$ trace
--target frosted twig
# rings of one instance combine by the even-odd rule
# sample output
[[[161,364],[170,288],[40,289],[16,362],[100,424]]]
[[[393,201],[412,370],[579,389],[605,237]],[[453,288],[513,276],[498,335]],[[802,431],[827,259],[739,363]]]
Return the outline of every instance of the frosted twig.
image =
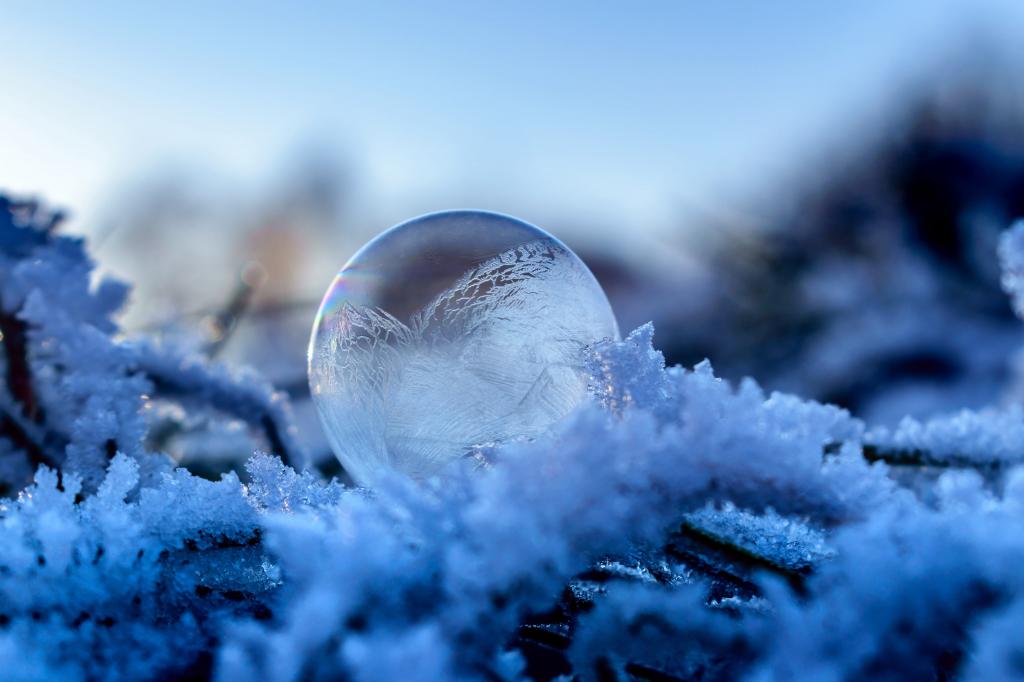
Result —
[[[759,594],[760,590],[750,580],[756,572],[765,571],[782,578],[798,593],[805,592],[805,581],[811,570],[807,568],[795,568],[784,566],[767,556],[758,553],[711,532],[690,521],[684,521],[670,541],[668,550],[686,563],[693,562],[695,571],[708,573],[710,577],[731,582],[752,594]],[[713,562],[707,562],[704,557],[712,558]]]
[[[241,320],[251,309],[252,302],[262,281],[262,276],[252,277],[243,275],[240,280],[227,304],[219,311],[211,317],[210,341],[206,345],[205,351],[208,357],[216,357],[230,339]]]

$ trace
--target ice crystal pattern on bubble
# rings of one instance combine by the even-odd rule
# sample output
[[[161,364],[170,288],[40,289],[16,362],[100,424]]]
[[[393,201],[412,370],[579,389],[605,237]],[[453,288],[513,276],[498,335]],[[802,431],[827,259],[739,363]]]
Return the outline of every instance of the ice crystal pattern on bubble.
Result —
[[[359,480],[374,476],[371,468],[383,464],[421,478],[436,472],[451,460],[469,452],[472,446],[537,435],[573,409],[587,393],[582,354],[587,343],[601,339],[581,337],[581,332],[607,328],[603,307],[587,305],[595,287],[591,276],[568,250],[552,240],[536,240],[507,250],[475,266],[411,317],[408,325],[381,309],[344,302],[316,352],[335,359],[318,378],[317,392],[341,396],[348,409],[336,409],[339,401],[329,400],[321,412],[337,451],[360,454],[357,460],[345,462]]]

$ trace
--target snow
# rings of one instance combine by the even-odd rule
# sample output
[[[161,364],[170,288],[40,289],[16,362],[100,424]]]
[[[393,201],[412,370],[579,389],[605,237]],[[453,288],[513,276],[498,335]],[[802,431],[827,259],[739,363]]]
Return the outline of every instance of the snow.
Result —
[[[302,468],[286,400],[251,372],[217,366],[180,346],[120,337],[113,314],[125,297],[120,285],[90,286],[92,272],[81,243],[50,235],[38,215],[24,224],[0,221],[0,282],[6,376],[27,370],[10,341],[22,320],[30,383],[3,382],[0,405],[5,479],[13,495],[0,506],[0,666],[6,679],[161,679],[211,676],[220,680],[352,679],[357,680],[516,679],[546,672],[599,680],[647,672],[683,679],[1005,679],[1021,676],[1024,633],[1024,435],[1021,408],[1007,405],[884,429],[866,424],[840,408],[717,378],[710,363],[665,369],[652,325],[592,346],[583,359],[591,396],[544,434],[491,444],[420,483],[395,472],[383,474],[371,490],[348,487]],[[257,446],[245,470],[208,480],[174,464],[152,434],[176,413],[184,430],[224,416],[240,422]],[[27,487],[16,477],[34,471]]]

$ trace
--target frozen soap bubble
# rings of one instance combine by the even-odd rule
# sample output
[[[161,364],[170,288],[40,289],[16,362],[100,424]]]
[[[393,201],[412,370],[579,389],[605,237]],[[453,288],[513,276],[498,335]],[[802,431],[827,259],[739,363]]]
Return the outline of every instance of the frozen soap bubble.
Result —
[[[313,399],[330,444],[347,471],[359,484],[371,483],[381,470],[397,469],[416,479],[428,477],[479,445],[538,435],[572,410],[585,396],[587,379],[583,369],[583,349],[599,340],[619,337],[616,321],[604,292],[584,263],[561,242],[537,227],[501,214],[465,210],[428,214],[395,226],[368,243],[341,269],[324,296],[313,327],[309,350],[309,379]]]

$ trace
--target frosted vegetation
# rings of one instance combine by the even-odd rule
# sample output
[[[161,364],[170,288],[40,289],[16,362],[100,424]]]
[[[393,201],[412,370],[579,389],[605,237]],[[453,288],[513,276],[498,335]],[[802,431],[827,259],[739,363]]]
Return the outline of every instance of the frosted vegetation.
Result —
[[[79,241],[54,235],[55,221],[33,207],[4,203],[0,212],[0,329],[3,333],[2,473],[11,497],[3,506],[0,547],[0,666],[6,679],[168,679],[212,676],[222,680],[510,680],[574,674],[585,680],[1004,679],[1024,675],[1024,469],[1019,407],[963,414],[888,430],[871,428],[839,408],[763,391],[750,379],[735,387],[716,378],[710,364],[665,369],[650,325],[590,349],[585,359],[591,396],[549,434],[488,449],[488,468],[457,461],[441,482],[383,476],[371,492],[327,481],[303,469],[286,404],[254,376],[211,365],[190,350],[119,337],[113,316],[125,299],[124,285],[91,281],[92,267]],[[232,419],[264,443],[243,471],[211,481],[187,472],[161,453],[160,434],[208,419]],[[1003,263],[1024,262],[1017,228],[1003,242]]]

